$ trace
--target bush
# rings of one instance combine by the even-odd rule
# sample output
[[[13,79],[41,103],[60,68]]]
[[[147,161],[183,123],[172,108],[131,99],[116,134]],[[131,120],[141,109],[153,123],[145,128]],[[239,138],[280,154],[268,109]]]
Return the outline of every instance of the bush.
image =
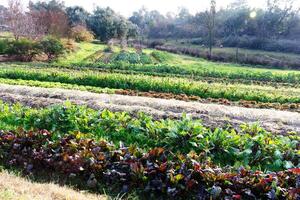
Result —
[[[113,53],[113,47],[111,46],[107,46],[103,51],[103,52],[108,53]]]
[[[70,33],[70,37],[76,41],[77,42],[90,42],[94,40],[94,36],[91,32],[86,29],[86,27],[79,25],[76,26],[72,28],[71,29]]]
[[[74,52],[76,50],[77,46],[74,40],[70,39],[62,39],[61,41],[63,45],[65,50],[68,52]]]
[[[40,47],[43,52],[48,56],[48,60],[50,61],[56,58],[60,55],[64,53],[64,47],[62,43],[59,39],[52,37],[46,37],[40,41]]]
[[[8,40],[0,40],[0,54],[6,54],[6,53],[8,46]]]
[[[41,52],[40,48],[37,42],[26,39],[22,39],[18,40],[8,41],[8,46],[5,53],[11,56],[17,56],[17,59],[23,61],[32,61],[33,57]]]

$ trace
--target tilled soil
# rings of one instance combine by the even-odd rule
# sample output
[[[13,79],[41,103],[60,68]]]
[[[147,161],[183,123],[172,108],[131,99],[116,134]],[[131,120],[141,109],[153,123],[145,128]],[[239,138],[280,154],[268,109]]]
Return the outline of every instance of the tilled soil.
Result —
[[[56,104],[61,104],[67,100],[80,105],[86,105],[91,108],[99,110],[108,109],[112,111],[126,111],[134,115],[141,111],[151,115],[156,118],[180,118],[184,113],[196,119],[201,119],[204,125],[210,128],[231,126],[238,129],[241,124],[248,123],[257,123],[265,129],[274,133],[285,134],[292,131],[300,133],[300,113],[267,109],[259,109],[249,108],[194,102],[188,102],[171,99],[164,99],[144,97],[119,95],[115,94],[99,94],[74,90],[58,89],[53,89],[23,86],[16,86],[0,84],[0,99],[5,102],[12,103],[20,102],[24,105],[34,107],[44,107]]]

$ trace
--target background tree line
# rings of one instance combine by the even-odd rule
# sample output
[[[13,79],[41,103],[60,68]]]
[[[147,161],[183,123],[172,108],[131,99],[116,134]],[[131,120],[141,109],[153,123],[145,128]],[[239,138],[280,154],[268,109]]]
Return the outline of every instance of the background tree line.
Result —
[[[294,0],[265,0],[267,6],[263,9],[259,8],[254,9],[249,6],[247,0],[238,0],[227,7],[216,11],[216,0],[211,0],[211,5],[208,9],[192,15],[187,8],[180,8],[177,14],[171,13],[163,15],[157,11],[149,11],[143,8],[133,14],[129,19],[131,21],[138,26],[144,38],[159,39],[183,39],[188,38],[192,44],[203,45],[208,47],[212,44],[217,46],[240,47],[254,49],[285,51],[289,52],[300,53],[300,49],[296,46],[300,46],[300,22],[299,9],[295,7]]]
[[[135,37],[138,33],[137,26],[130,21],[112,10],[113,9],[97,7],[92,14],[88,12],[83,8],[78,6],[70,7],[66,7],[63,1],[54,0],[48,1],[29,2],[28,9],[24,8],[20,0],[9,0],[8,7],[0,6],[0,23],[12,32],[16,40],[22,37],[34,39],[42,37],[46,35],[50,35],[61,38],[63,37],[67,37],[72,34],[72,31],[77,30],[83,27],[90,31],[99,39],[103,41],[107,41],[113,38],[124,39],[124,38]]]
[[[66,7],[63,1],[56,0],[46,1],[30,2],[27,9],[23,8],[20,0],[9,0],[9,7],[0,6],[0,22],[3,27],[8,27],[10,31],[14,34],[15,38],[25,37],[34,39],[39,38],[45,35],[53,35],[57,37],[67,37],[75,33],[83,33],[85,29],[90,32],[98,39],[106,42],[113,38],[117,38],[125,42],[129,38],[134,38],[139,37],[140,40],[151,39],[179,39],[188,38],[192,44],[203,45],[212,48],[213,45],[218,46],[238,47],[256,49],[285,51],[289,52],[300,53],[300,23],[299,10],[293,7],[294,0],[265,0],[267,5],[265,9],[253,9],[248,5],[246,0],[239,0],[231,4],[226,8],[216,10],[216,0],[211,0],[211,7],[202,11],[192,15],[187,8],[180,8],[177,13],[168,13],[164,15],[155,10],[151,11],[143,8],[133,13],[128,19],[120,15],[109,8],[96,7],[91,14],[83,8],[78,6],[70,7]]]

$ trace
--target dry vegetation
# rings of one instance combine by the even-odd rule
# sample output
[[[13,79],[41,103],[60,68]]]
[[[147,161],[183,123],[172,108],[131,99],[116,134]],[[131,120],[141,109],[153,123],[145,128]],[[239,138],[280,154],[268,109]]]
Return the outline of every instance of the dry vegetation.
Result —
[[[5,171],[0,173],[0,199],[3,200],[87,200],[85,199],[94,200],[104,200],[108,199],[104,196],[100,196],[89,194],[85,192],[76,191],[72,189],[51,183],[34,183],[27,179],[19,177],[13,174],[12,174]]]

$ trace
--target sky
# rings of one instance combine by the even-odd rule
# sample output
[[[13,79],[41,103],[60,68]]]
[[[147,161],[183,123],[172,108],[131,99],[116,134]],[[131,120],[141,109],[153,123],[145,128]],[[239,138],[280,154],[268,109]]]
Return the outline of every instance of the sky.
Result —
[[[164,14],[168,12],[172,12],[176,13],[180,7],[184,7],[190,10],[190,12],[194,14],[196,12],[204,10],[209,7],[210,0],[75,0],[65,0],[66,6],[70,6],[77,5],[84,7],[87,11],[92,11],[94,7],[98,6],[103,7],[110,7],[117,12],[127,17],[131,15],[133,11],[135,11],[143,7],[143,6],[150,10],[157,10]],[[250,7],[263,7],[265,0],[248,0]],[[229,4],[236,0],[217,0],[218,8],[225,7]],[[7,0],[0,0],[0,5],[7,5]],[[296,0],[295,7],[300,7],[300,0]],[[23,5],[27,5],[29,0],[22,0]],[[38,1],[34,0],[32,1]]]

